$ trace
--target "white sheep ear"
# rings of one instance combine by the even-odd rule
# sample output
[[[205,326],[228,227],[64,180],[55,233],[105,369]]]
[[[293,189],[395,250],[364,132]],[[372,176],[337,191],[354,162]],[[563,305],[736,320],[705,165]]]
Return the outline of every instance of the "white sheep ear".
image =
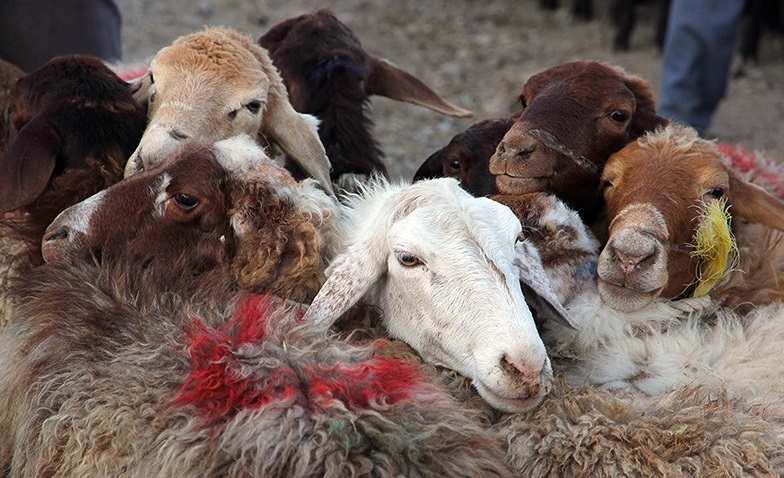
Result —
[[[312,302],[305,315],[303,320],[330,326],[344,313],[357,303],[382,274],[385,263],[366,249],[367,248],[354,248],[336,258],[330,266],[328,272],[329,276]]]
[[[567,327],[577,330],[581,328],[578,322],[574,320],[559,301],[547,275],[543,268],[540,256],[535,246],[527,241],[520,241],[515,246],[515,258],[514,263],[520,274],[521,286],[536,295],[537,303],[531,305],[548,318],[556,321]]]

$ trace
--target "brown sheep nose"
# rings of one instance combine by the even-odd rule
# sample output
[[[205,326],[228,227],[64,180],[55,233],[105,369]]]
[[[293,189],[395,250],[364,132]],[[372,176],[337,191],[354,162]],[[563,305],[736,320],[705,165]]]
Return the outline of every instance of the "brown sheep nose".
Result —
[[[501,141],[498,146],[496,152],[499,157],[507,161],[519,161],[524,162],[529,158],[536,149],[536,143],[531,143],[519,146],[510,143],[506,141]]]
[[[650,243],[647,247],[643,247],[636,249],[628,249],[622,250],[612,245],[607,245],[616,260],[616,264],[623,273],[627,274],[645,269],[646,265],[652,261],[645,261],[654,256],[656,252],[655,243]]]
[[[544,378],[547,373],[547,361],[539,368],[532,367],[512,359],[506,354],[501,358],[500,367],[504,374],[511,378],[517,386],[521,392],[521,396],[518,398],[525,399],[537,395],[542,387],[546,388],[545,392],[549,392],[549,383]]]

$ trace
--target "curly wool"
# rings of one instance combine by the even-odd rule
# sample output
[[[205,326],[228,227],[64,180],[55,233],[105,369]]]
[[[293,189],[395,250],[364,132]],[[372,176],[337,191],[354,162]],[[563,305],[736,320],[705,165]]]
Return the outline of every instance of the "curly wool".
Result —
[[[382,379],[373,366],[395,361],[372,357],[373,348],[347,345],[310,323],[296,323],[302,307],[270,298],[253,306],[264,320],[255,323],[242,317],[228,323],[238,299],[236,286],[215,275],[186,278],[176,287],[151,283],[139,267],[130,264],[108,270],[85,266],[69,271],[45,264],[12,286],[16,316],[0,340],[0,398],[6,406],[0,409],[0,468],[15,476],[320,476],[511,476],[504,457],[503,442],[450,397],[414,370],[388,390],[369,379],[360,394],[336,385],[352,379],[363,367]],[[187,330],[195,340],[202,332],[216,339],[204,351],[216,346],[224,355],[224,377],[244,383],[239,398],[217,412],[205,393],[188,396],[188,391],[203,387],[194,371],[194,340],[188,345]],[[288,376],[294,393],[271,394],[268,402],[245,400],[281,374]],[[194,329],[194,317],[203,325]]]

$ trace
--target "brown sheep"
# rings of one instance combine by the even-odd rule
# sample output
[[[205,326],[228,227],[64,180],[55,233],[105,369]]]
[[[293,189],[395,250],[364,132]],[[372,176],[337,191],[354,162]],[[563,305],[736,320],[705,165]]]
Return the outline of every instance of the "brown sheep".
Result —
[[[599,289],[605,302],[620,310],[633,310],[651,302],[656,297],[674,298],[692,295],[700,279],[702,264],[694,252],[695,232],[707,205],[716,200],[727,201],[732,226],[739,250],[739,259],[727,276],[710,290],[709,295],[720,304],[732,307],[743,305],[759,306],[784,298],[780,271],[784,269],[784,203],[761,188],[745,181],[734,170],[730,169],[715,143],[700,139],[694,130],[681,126],[670,126],[640,138],[611,157],[603,174],[603,188],[608,210],[609,239],[599,259]]]
[[[8,125],[10,141],[4,154],[0,154],[0,209],[4,214],[0,219],[0,285],[12,275],[43,263],[40,249],[41,239],[48,224],[64,209],[120,180],[125,162],[136,146],[145,127],[145,112],[133,98],[127,86],[98,59],[90,56],[64,56],[56,58],[17,81],[9,94]],[[5,323],[5,305],[0,305],[0,331]]]
[[[495,175],[498,192],[504,194],[522,194],[539,191],[551,192],[561,198],[589,223],[593,223],[604,209],[598,186],[602,169],[609,156],[643,133],[668,122],[657,115],[653,92],[649,84],[640,77],[627,74],[619,68],[597,61],[574,61],[550,68],[531,77],[525,84],[519,97],[524,110],[500,143],[489,164],[490,172]]]
[[[280,166],[272,162],[260,147],[248,136],[239,136],[210,145],[195,141],[187,142],[164,164],[126,179],[62,213],[49,227],[43,239],[42,249],[45,260],[84,260],[93,256],[100,260],[126,257],[146,264],[160,275],[174,279],[185,270],[208,270],[223,262],[230,262],[240,285],[247,291],[268,292],[297,301],[310,301],[324,281],[324,270],[334,247],[338,216],[337,204],[312,180],[298,183]]]
[[[515,121],[515,116],[508,118],[496,118],[480,121],[454,136],[447,145],[430,155],[415,173],[413,181],[418,181],[423,179],[443,177],[453,177],[459,180],[462,187],[467,191],[475,196],[489,196],[498,192],[495,183],[495,176],[489,171],[489,161],[499,143]]]
[[[417,78],[387,61],[376,57],[365,51],[356,35],[327,8],[285,20],[270,28],[258,41],[268,51],[288,90],[291,103],[297,111],[314,115],[320,120],[319,135],[332,165],[331,178],[337,185],[349,181],[350,176],[340,179],[344,175],[358,175],[365,178],[375,172],[387,178],[387,169],[382,159],[382,152],[371,131],[372,122],[368,114],[369,96],[378,95],[423,106],[443,114],[459,117],[471,116],[471,112],[450,104]],[[296,165],[287,160],[287,166],[297,178],[305,177]]]
[[[11,113],[9,91],[19,78],[23,77],[26,73],[15,65],[0,59],[0,157],[3,155],[10,132],[10,117]]]
[[[14,318],[0,338],[0,472],[14,476],[147,476],[394,477],[513,476],[505,461],[503,441],[409,362],[373,356],[373,347],[357,347],[336,339],[318,325],[301,321],[302,307],[271,297],[242,295],[227,269],[178,269],[179,274],[163,278],[142,262],[124,259],[93,264],[45,264],[15,282],[10,291],[15,300]]]

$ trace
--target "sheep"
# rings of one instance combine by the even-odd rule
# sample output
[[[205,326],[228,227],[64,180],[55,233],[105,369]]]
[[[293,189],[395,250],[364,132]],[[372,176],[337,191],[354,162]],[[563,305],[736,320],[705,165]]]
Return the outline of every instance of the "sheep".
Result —
[[[163,164],[132,176],[64,211],[49,225],[42,242],[43,258],[48,261],[82,261],[92,257],[110,260],[117,257],[128,257],[148,265],[158,274],[174,279],[185,270],[205,270],[227,261],[231,263],[238,282],[246,291],[267,292],[296,301],[307,302],[316,294],[324,279],[324,271],[337,246],[338,204],[312,179],[297,184],[285,169],[273,162],[251,137],[242,135],[212,144],[197,140],[187,141]]]
[[[475,123],[464,131],[454,136],[447,145],[430,155],[417,170],[413,178],[415,182],[423,179],[443,177],[453,177],[458,179],[463,188],[475,196],[489,196],[498,192],[495,185],[495,176],[489,172],[489,161],[498,144],[514,122],[514,116],[507,118],[492,118]]]
[[[704,297],[674,301],[660,299],[635,312],[616,311],[600,301],[595,272],[601,246],[576,213],[550,194],[535,194],[493,197],[511,207],[523,222],[527,240],[537,246],[551,286],[578,327],[568,328],[546,319],[540,328],[556,375],[552,391],[535,410],[506,415],[492,426],[509,440],[508,461],[524,476],[667,476],[671,475],[712,476],[773,475],[784,466],[784,403],[782,397],[784,373],[776,352],[784,335],[783,306],[765,308],[743,317],[731,310],[717,307]]]
[[[694,130],[688,127],[673,125],[642,137],[611,157],[602,177],[609,222],[609,239],[601,254],[598,267],[599,292],[606,303],[619,310],[635,310],[658,297],[671,298],[707,293],[720,305],[745,308],[764,305],[784,298],[779,272],[784,266],[782,241],[784,237],[784,203],[761,188],[745,181],[733,170],[728,167],[715,143],[699,138]],[[726,277],[704,277],[714,263],[695,253],[697,228],[702,222],[698,218],[717,200],[726,202],[732,217],[731,228],[739,251],[737,263],[733,264],[730,253],[723,254],[729,261]]]
[[[312,116],[296,112],[290,104],[285,86],[268,53],[249,37],[231,28],[213,27],[177,38],[173,43],[155,54],[145,75],[133,82],[134,96],[148,108],[148,125],[138,146],[129,159],[125,169],[126,177],[164,161],[180,142],[194,137],[213,142],[240,134],[259,135],[260,144],[278,146],[295,161],[329,193],[333,192],[329,176],[330,164],[317,133],[317,120]]]
[[[9,277],[43,263],[40,249],[41,239],[46,228],[60,211],[121,179],[125,162],[141,137],[146,121],[144,110],[133,98],[125,83],[118,78],[98,59],[91,56],[74,55],[57,57],[17,81],[9,93],[9,142],[7,150],[0,157],[0,209],[4,214],[0,219],[0,289],[4,290]],[[0,297],[0,331],[6,322],[6,300]]]
[[[411,184],[376,181],[359,194],[347,198],[342,252],[330,263],[327,279],[305,316],[305,320],[332,323],[362,298],[382,310],[384,327],[392,337],[407,342],[426,362],[447,367],[469,377],[481,396],[492,406],[503,411],[523,410],[536,406],[548,392],[552,378],[551,366],[520,287],[521,280],[548,304],[553,318],[568,324],[570,319],[549,289],[535,249],[525,241],[516,242],[522,225],[507,207],[486,198],[476,198],[465,192],[453,178],[441,178]]]
[[[419,371],[413,363],[373,356],[373,348],[354,346],[331,335],[320,325],[301,321],[303,306],[269,296],[249,295],[240,291],[226,264],[209,270],[179,269],[180,274],[162,278],[144,263],[125,258],[114,261],[68,263],[55,261],[35,269],[15,282],[9,291],[15,299],[14,318],[0,338],[0,472],[13,476],[273,476],[277,477],[410,476],[513,476],[505,461],[503,440]]]
[[[619,68],[597,61],[574,61],[549,68],[531,77],[523,87],[520,99],[523,111],[499,144],[489,163],[490,172],[496,177],[496,187],[500,194],[522,194],[539,191],[553,192],[572,208],[577,210],[586,222],[593,223],[601,214],[603,204],[598,188],[601,171],[608,157],[634,139],[660,125],[666,124],[667,120],[657,115],[653,93],[649,84],[640,77],[627,74]]]
[[[387,61],[378,58],[365,51],[356,35],[328,9],[321,10],[287,19],[273,26],[259,38],[259,44],[268,51],[287,88],[292,105],[297,111],[314,115],[320,120],[319,135],[332,165],[331,180],[338,185],[366,179],[373,173],[388,177],[388,172],[382,158],[383,154],[371,131],[372,123],[367,111],[370,95],[378,95],[423,106],[443,114],[456,117],[472,116],[470,111],[452,105],[417,78]],[[295,164],[287,160],[287,166],[297,178],[305,177]]]

